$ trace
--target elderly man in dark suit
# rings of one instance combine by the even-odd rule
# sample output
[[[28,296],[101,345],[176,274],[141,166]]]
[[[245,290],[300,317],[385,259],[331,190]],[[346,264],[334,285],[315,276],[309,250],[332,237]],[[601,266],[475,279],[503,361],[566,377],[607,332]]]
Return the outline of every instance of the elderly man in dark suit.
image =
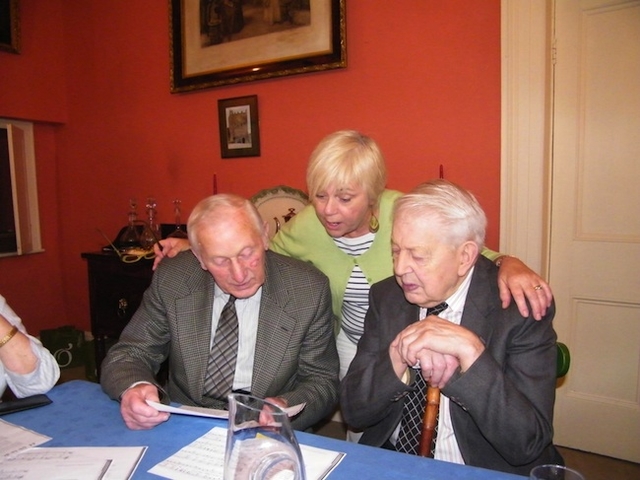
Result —
[[[444,180],[436,180],[422,185],[396,202],[392,234],[392,247],[395,275],[374,285],[371,290],[370,305],[357,353],[342,384],[341,397],[342,414],[350,426],[364,430],[360,443],[416,453],[425,399],[419,400],[420,411],[414,413],[409,405],[424,387],[415,387],[422,377],[430,386],[441,387],[439,424],[434,458],[443,460],[527,475],[533,466],[544,463],[561,463],[562,459],[552,444],[556,373],[556,335],[552,327],[553,305],[541,321],[522,317],[515,305],[503,310],[497,286],[497,267],[478,254],[484,243],[486,218],[476,199],[468,192]],[[411,419],[413,414],[418,437],[411,437]],[[437,306],[441,313],[430,313]]]
[[[284,406],[307,404],[293,420],[293,428],[306,429],[328,415],[337,403],[339,365],[332,328],[333,318],[328,279],[315,268],[303,262],[268,251],[267,227],[251,202],[233,195],[215,195],[200,202],[191,213],[187,226],[191,250],[163,262],[156,271],[139,309],[122,333],[119,342],[110,349],[102,366],[101,385],[110,398],[121,400],[121,413],[127,426],[133,429],[146,429],[168,419],[169,415],[148,405],[147,400],[220,408],[225,406],[228,394],[234,391],[244,391]],[[168,360],[168,378],[166,387],[157,383],[155,376],[164,361]],[[226,314],[235,309],[235,315]]]

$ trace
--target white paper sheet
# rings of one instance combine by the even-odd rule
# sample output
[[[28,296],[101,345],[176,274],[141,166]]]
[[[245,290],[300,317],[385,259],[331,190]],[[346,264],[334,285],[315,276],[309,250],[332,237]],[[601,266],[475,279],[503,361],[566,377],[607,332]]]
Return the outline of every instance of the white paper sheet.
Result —
[[[40,445],[52,439],[51,438],[17,425],[1,420],[0,421],[0,460],[11,456],[35,446]]]
[[[221,427],[215,427],[209,432],[152,468],[148,472],[173,480],[222,480],[223,475],[227,430]],[[344,457],[344,453],[337,452],[304,445],[300,445],[307,476],[307,480],[320,480],[325,479]]]
[[[175,407],[148,400],[145,402],[159,411],[161,411],[178,414],[198,416],[221,419],[228,419],[228,411],[216,409],[191,406],[185,406]],[[306,405],[306,403],[296,405],[282,409],[291,417],[299,413]]]
[[[131,478],[144,454],[147,447],[56,447],[42,448],[36,447],[24,451],[19,454],[0,462],[0,478],[18,478],[22,480],[58,480],[127,480]]]

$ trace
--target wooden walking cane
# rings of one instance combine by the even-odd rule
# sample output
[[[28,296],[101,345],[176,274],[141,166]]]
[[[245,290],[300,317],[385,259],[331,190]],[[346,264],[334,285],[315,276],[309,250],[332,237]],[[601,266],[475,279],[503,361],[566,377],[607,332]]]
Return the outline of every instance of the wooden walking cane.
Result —
[[[418,451],[419,455],[425,457],[432,457],[431,450],[431,446],[436,426],[438,414],[440,398],[440,388],[428,386],[427,388],[425,413],[423,419],[422,431]]]

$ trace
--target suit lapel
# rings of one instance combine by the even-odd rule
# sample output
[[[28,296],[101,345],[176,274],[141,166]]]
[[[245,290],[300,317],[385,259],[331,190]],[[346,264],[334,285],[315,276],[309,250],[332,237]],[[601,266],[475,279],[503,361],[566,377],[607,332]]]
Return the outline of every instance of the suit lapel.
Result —
[[[192,398],[196,399],[201,398],[204,386],[204,379],[210,351],[212,320],[212,312],[214,297],[214,281],[210,274],[204,272],[206,279],[200,287],[187,296],[176,299],[176,327],[178,331],[177,339],[180,343],[180,351],[184,359],[185,371]]]
[[[296,326],[296,319],[286,314],[286,306],[289,301],[289,292],[280,280],[279,272],[276,264],[267,253],[266,270],[266,280],[263,286],[260,309],[254,362],[252,378],[252,394],[261,397],[267,396],[270,387],[274,380],[279,374],[279,368],[289,349],[291,338]]]
[[[488,322],[485,319],[497,308],[495,299],[499,297],[496,274],[491,272],[492,267],[492,263],[488,260],[481,256],[479,257],[474,270],[466,300],[461,321],[461,325],[476,333],[485,343],[490,339],[492,329],[495,325],[494,321]]]

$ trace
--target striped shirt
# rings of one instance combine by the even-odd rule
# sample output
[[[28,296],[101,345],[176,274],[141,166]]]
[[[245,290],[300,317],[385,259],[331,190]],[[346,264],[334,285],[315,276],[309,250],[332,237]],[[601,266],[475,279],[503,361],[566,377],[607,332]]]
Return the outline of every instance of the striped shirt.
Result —
[[[352,343],[357,344],[363,333],[364,323],[364,319],[369,306],[368,299],[370,286],[365,276],[360,267],[356,262],[347,283],[343,302],[341,328]],[[356,238],[341,237],[333,239],[337,247],[346,254],[353,257],[358,257],[368,251],[372,244],[375,238],[375,233],[368,233],[364,235]]]

